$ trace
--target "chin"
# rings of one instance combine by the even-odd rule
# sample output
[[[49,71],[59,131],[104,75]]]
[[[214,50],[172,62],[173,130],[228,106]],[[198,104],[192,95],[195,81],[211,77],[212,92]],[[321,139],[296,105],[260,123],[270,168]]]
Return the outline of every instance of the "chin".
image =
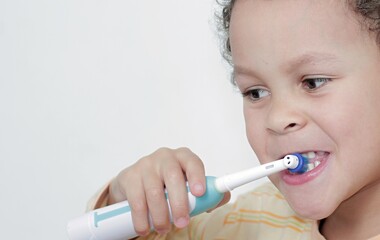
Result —
[[[318,201],[306,202],[305,198],[289,199],[285,197],[287,200],[291,208],[300,216],[309,219],[316,220],[320,220],[326,218],[332,214],[336,209],[338,205],[330,203],[327,203],[327,201]]]
[[[341,202],[342,192],[343,189],[337,190],[334,183],[330,182],[325,179],[330,179],[328,173],[330,172],[325,170],[319,176],[319,177],[304,183],[296,185],[292,185],[282,180],[281,177],[275,177],[271,179],[275,184],[283,195],[292,209],[300,216],[308,219],[319,220],[326,218],[332,214],[337,208]]]
[[[291,208],[300,216],[309,219],[316,220],[320,220],[326,218],[332,214],[336,210],[340,203],[339,199],[338,199],[332,194],[328,194],[327,192],[313,191],[302,189],[298,191],[286,191],[290,189],[281,189],[280,190],[284,196]]]

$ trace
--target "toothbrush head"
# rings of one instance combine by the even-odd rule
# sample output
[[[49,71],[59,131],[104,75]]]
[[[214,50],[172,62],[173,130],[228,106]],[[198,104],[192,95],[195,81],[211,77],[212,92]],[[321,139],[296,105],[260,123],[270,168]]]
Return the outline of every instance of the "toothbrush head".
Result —
[[[297,157],[296,158],[298,159],[298,163],[296,167],[294,168],[288,168],[289,172],[293,173],[294,174],[301,174],[306,172],[308,168],[307,164],[309,163],[308,159],[305,157],[298,153],[294,153],[290,155]]]

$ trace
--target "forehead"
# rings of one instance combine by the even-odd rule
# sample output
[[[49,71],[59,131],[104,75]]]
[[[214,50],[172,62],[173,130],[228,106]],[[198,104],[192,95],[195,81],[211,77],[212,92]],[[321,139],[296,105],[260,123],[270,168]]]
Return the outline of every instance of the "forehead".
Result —
[[[272,63],[275,61],[285,61],[287,57],[294,58],[307,52],[319,52],[335,54],[344,54],[347,48],[354,49],[355,45],[361,44],[365,35],[355,15],[346,2],[341,0],[237,0],[232,11],[230,30],[230,36],[232,56],[234,64],[239,64],[242,60],[244,63],[248,59],[265,63]]]

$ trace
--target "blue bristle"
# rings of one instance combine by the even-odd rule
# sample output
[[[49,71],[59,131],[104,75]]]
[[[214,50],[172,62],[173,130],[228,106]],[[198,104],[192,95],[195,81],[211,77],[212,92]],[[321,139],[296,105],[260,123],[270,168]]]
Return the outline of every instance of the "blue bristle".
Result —
[[[306,172],[308,168],[307,165],[309,162],[307,158],[298,153],[293,153],[292,155],[296,156],[298,158],[299,162],[298,166],[297,167],[293,169],[289,169],[290,172],[293,173],[301,174]]]

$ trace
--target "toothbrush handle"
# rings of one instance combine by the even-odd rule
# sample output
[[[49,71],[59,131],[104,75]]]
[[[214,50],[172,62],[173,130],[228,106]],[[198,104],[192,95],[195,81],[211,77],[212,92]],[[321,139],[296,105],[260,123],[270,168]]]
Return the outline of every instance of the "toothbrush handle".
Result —
[[[215,182],[215,186],[220,192],[224,192],[231,191],[237,187],[241,186],[245,184],[261,178],[286,169],[293,164],[298,164],[295,162],[295,158],[288,154],[284,159],[282,159],[271,162],[238,172],[227,175],[217,178]],[[289,159],[287,158],[289,155]]]
[[[89,212],[77,218],[70,221],[67,226],[68,235],[70,240],[117,240],[133,238],[137,236],[132,221],[131,210],[127,201],[123,201],[112,205]],[[188,189],[188,195],[190,212],[190,216],[194,216],[213,208],[221,201],[224,195],[215,188],[215,177],[206,177],[206,191],[204,195],[200,197],[194,197]],[[170,219],[172,219],[171,212],[170,213]]]

